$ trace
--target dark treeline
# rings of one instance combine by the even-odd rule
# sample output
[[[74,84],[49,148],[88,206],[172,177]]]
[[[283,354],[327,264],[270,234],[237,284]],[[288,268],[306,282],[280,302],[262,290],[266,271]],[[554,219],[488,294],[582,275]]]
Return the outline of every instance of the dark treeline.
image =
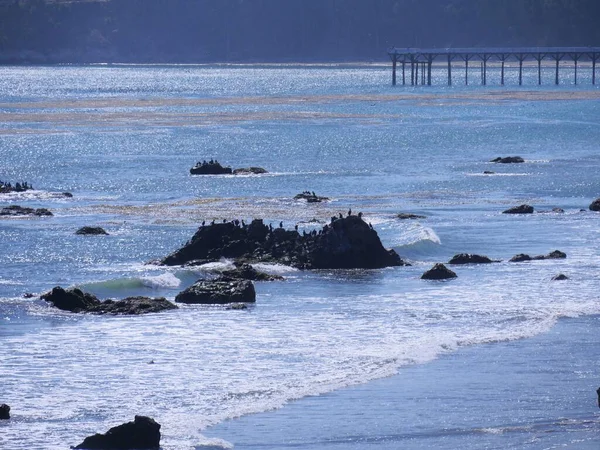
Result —
[[[600,46],[600,0],[123,0],[52,2],[41,0],[0,0],[0,62],[148,62],[311,61],[385,60],[388,46],[411,47],[512,46]]]

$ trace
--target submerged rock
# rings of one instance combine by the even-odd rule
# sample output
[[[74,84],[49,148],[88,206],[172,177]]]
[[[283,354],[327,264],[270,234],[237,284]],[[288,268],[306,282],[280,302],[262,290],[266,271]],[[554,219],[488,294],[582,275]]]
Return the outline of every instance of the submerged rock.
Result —
[[[232,170],[231,167],[224,167],[216,161],[212,160],[208,162],[204,161],[202,162],[198,162],[195,166],[190,169],[190,173],[194,175],[213,175],[232,174]]]
[[[595,200],[590,204],[589,209],[592,211],[600,211],[600,198],[599,198]]]
[[[112,428],[105,434],[96,434],[87,438],[80,444],[73,448],[77,449],[100,450],[130,450],[135,449],[158,450],[160,447],[160,440],[161,436],[160,431],[161,425],[156,422],[151,418],[143,416],[136,415],[133,422],[129,422]]]
[[[246,168],[238,168],[233,170],[233,174],[236,175],[260,174],[265,174],[269,172],[265,169],[260,167],[250,167]]]
[[[455,278],[457,277],[456,273],[449,269],[443,264],[437,263],[429,270],[424,273],[421,277],[421,279],[430,280],[441,280]]]
[[[366,223],[358,216],[348,216],[341,218],[336,218],[329,224],[324,225],[321,231],[301,234],[294,230],[288,230],[265,225],[261,219],[255,219],[248,226],[242,222],[241,226],[234,222],[212,224],[199,228],[193,237],[181,248],[162,260],[163,265],[181,265],[194,260],[217,260],[221,258],[231,258],[246,262],[269,262],[285,264],[302,269],[346,269],[363,268],[368,269],[407,265],[394,250],[385,250],[375,230]]]
[[[490,161],[490,162],[497,163],[509,164],[510,163],[524,163],[525,161],[522,157],[518,156],[510,156],[508,157],[498,157]]]
[[[404,220],[422,219],[426,219],[426,216],[409,213],[398,213],[396,217],[399,219]]]
[[[80,235],[108,235],[108,234],[103,228],[99,227],[84,226],[78,230],[77,230],[75,234]]]
[[[492,263],[497,261],[492,260],[486,256],[479,255],[473,254],[457,254],[452,257],[448,264],[458,265],[463,264],[485,264]]]
[[[129,297],[118,301],[112,300],[100,301],[96,296],[84,292],[77,288],[71,288],[66,290],[61,287],[57,286],[47,293],[42,295],[40,298],[52,304],[57,308],[66,311],[77,313],[111,314],[118,315],[135,315],[158,312],[173,309],[177,309],[177,306],[163,298]]]
[[[294,196],[295,201],[296,200],[306,200],[307,203],[319,203],[324,201],[328,201],[330,199],[327,197],[319,196],[314,193],[314,190],[313,192],[307,191],[305,191],[301,193]]]
[[[486,175],[492,175],[496,173],[493,171],[489,171],[487,170],[482,173]]]
[[[3,207],[0,211],[0,216],[53,216],[52,212],[45,208],[41,208],[35,209],[27,207],[23,207],[16,205],[12,205],[7,207]]]
[[[513,207],[507,210],[503,211],[503,214],[531,214],[534,212],[534,208],[532,206],[525,204],[519,206]]]
[[[10,406],[6,404],[0,404],[0,420],[9,420],[10,418]]]
[[[253,303],[257,300],[253,283],[246,280],[218,280],[214,281],[200,280],[190,287],[178,294],[175,299],[175,302],[189,304],[216,304],[220,305],[234,303]]]
[[[567,280],[570,278],[563,274],[558,274],[551,279],[554,281],[562,281]]]
[[[530,255],[526,254],[519,254],[510,259],[509,262],[522,262],[536,260],[559,259],[564,259],[568,256],[565,253],[558,250],[556,250],[546,255],[539,255],[531,257]]]

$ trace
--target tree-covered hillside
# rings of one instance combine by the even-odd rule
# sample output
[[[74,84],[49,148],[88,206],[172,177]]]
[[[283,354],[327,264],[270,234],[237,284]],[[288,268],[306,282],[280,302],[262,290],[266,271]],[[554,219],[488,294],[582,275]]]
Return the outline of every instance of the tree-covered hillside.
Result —
[[[88,1],[0,0],[0,62],[203,62],[226,61],[313,61],[384,60],[386,47],[535,46],[600,46],[600,0],[120,0]]]

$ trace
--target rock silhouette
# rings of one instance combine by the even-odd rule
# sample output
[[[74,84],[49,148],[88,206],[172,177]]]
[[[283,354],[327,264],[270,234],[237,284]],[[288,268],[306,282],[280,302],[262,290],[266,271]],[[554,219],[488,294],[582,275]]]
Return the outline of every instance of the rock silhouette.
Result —
[[[257,300],[254,285],[249,280],[220,280],[212,281],[200,280],[190,287],[178,294],[175,299],[175,302],[189,304],[216,304],[220,305],[234,303],[253,303]]]
[[[7,207],[3,207],[0,211],[0,216],[39,216],[37,217],[46,216],[54,216],[48,209],[42,208],[35,209],[27,207],[23,207],[16,205],[12,205]]]
[[[114,314],[115,315],[135,315],[158,312],[173,309],[177,309],[177,306],[163,298],[131,297],[118,301],[112,300],[100,301],[96,296],[84,292],[77,288],[71,288],[66,290],[59,286],[57,286],[47,293],[42,295],[40,298],[52,304],[57,308],[66,311],[77,313]]]
[[[123,424],[112,428],[105,434],[96,434],[87,438],[80,444],[73,448],[77,449],[100,450],[130,450],[135,449],[158,450],[160,447],[160,431],[161,425],[156,422],[151,418],[143,416],[135,416],[134,421]]]
[[[448,264],[456,265],[467,264],[485,264],[492,263],[497,261],[492,260],[486,256],[479,255],[473,254],[457,254],[451,258]]]
[[[437,263],[429,270],[424,273],[421,277],[421,279],[428,280],[440,280],[456,278],[457,277],[456,273],[449,269],[443,264]]]
[[[9,420],[10,418],[10,406],[6,404],[1,404],[0,407],[0,420]]]
[[[255,219],[248,225],[239,226],[238,222],[218,223],[200,227],[193,237],[184,246],[161,261],[165,265],[181,265],[196,260],[217,260],[221,258],[230,258],[245,262],[267,262],[280,263],[303,269],[344,269],[363,268],[368,269],[407,265],[395,251],[384,248],[376,232],[358,216],[349,216],[333,219],[331,223],[323,226],[322,230],[301,234],[294,230],[288,230],[265,225],[261,219]]]
[[[103,228],[99,227],[84,226],[78,230],[77,230],[75,234],[80,235],[108,235],[108,234]]]
[[[520,254],[516,255],[509,260],[509,262],[523,262],[535,260],[559,259],[563,259],[567,257],[566,253],[556,250],[547,255],[543,255],[531,256],[527,254]]]

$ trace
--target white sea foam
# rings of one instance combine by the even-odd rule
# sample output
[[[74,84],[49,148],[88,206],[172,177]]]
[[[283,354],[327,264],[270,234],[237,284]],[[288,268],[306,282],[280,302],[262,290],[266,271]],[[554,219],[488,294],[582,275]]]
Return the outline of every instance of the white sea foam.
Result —
[[[299,272],[299,269],[289,266],[281,264],[257,263],[251,265],[257,270],[270,274],[278,275]]]
[[[154,276],[149,276],[141,277],[141,281],[143,285],[155,289],[161,289],[163,288],[174,289],[178,288],[181,284],[181,280],[171,272],[168,272],[163,274]]]

